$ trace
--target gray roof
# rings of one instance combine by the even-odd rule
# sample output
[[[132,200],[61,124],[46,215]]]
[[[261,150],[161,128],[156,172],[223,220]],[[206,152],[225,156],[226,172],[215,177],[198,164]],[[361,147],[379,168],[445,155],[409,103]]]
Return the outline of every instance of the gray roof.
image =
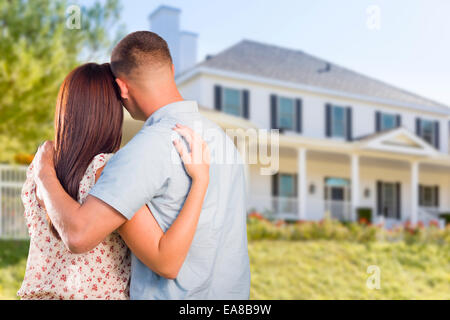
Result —
[[[298,50],[294,50],[247,40],[243,40],[235,45],[213,56],[197,65],[205,67],[246,74],[305,85],[379,99],[389,102],[399,103],[415,109],[450,114],[450,109],[445,105],[393,86],[313,56]]]

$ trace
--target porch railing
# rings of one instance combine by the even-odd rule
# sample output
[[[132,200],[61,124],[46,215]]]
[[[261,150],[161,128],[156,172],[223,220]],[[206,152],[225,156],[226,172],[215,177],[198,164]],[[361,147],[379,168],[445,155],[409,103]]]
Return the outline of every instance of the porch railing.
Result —
[[[418,214],[418,220],[426,225],[429,225],[431,221],[436,221],[439,225],[441,228],[445,227],[445,220],[443,219],[439,216],[442,211],[437,207],[419,207]]]
[[[248,210],[255,210],[270,218],[276,219],[295,220],[299,220],[299,202],[297,198],[282,197],[266,196],[250,195],[248,201]],[[342,221],[350,221],[354,220],[352,214],[350,202],[346,201],[314,200],[308,200],[308,206],[304,219],[309,220],[317,220],[323,218],[328,213],[330,218]],[[308,212],[308,208],[315,212],[321,212],[324,214],[320,216],[314,216]]]
[[[248,200],[247,204],[249,210],[255,210],[269,218],[291,220],[298,220],[298,207],[299,203],[297,198],[283,197],[275,197],[265,196],[251,195]]]
[[[324,200],[325,210],[325,212],[328,212],[331,216],[331,218],[341,221],[351,221],[355,220],[353,215],[352,214],[352,210],[351,203],[348,201],[325,200]]]
[[[26,166],[22,166],[0,165],[0,239],[24,239],[28,237],[28,232],[24,216],[24,211],[21,199],[21,190],[26,178]]]

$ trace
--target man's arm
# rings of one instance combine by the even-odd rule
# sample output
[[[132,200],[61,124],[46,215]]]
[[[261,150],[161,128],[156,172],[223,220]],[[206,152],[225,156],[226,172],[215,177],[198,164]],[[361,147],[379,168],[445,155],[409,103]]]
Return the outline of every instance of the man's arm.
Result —
[[[54,147],[52,142],[46,141],[39,149],[35,157],[34,163],[35,179],[39,196],[45,205],[47,213],[66,246],[72,253],[82,253],[88,251],[96,246],[108,235],[128,220],[113,208],[104,202],[92,196],[88,196],[86,202],[82,205],[69,196],[63,188],[57,178],[53,162]]]
[[[187,197],[177,217],[168,230],[164,233],[151,213],[147,206],[143,206],[134,216],[133,218],[119,228],[119,232],[122,238],[137,257],[148,267],[163,277],[171,279],[176,278],[185,260],[194,237],[209,182],[209,174],[210,152],[208,147],[201,137],[188,127],[178,125],[174,130],[184,137],[188,143],[190,151],[178,140],[174,140],[175,147],[179,153],[186,171],[192,180],[191,186]]]

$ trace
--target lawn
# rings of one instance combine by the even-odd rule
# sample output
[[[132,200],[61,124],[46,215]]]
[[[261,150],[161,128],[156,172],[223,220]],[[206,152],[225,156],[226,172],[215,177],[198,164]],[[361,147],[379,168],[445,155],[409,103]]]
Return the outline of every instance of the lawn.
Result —
[[[26,264],[26,258],[28,254],[28,248],[29,246],[28,241],[0,241],[0,299],[16,299],[16,293],[20,286],[24,275]]]
[[[450,245],[416,244],[377,242],[362,244],[352,242],[320,241],[290,242],[265,240],[250,242],[249,249],[251,262],[252,280],[251,299],[450,299]],[[365,284],[370,275],[366,272],[369,265],[377,265],[380,269],[381,286],[380,290],[369,290]]]
[[[251,299],[450,299],[450,245],[373,242],[365,244],[350,242],[328,241],[278,241],[263,240],[249,242],[252,276]],[[28,248],[28,242],[0,241],[0,299],[14,299],[23,276]],[[370,275],[366,272],[368,265],[377,265],[381,272],[381,288],[372,290],[367,288],[366,281]]]

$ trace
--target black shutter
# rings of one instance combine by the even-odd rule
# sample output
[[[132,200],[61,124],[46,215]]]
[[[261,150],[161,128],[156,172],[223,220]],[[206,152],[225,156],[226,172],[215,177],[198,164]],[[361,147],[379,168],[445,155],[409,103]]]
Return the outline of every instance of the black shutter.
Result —
[[[326,137],[331,137],[331,106],[330,104],[326,104],[325,107],[325,133]]]
[[[421,185],[419,185],[419,199],[418,203],[420,207],[421,206],[423,205],[423,191],[424,187]]]
[[[298,193],[298,174],[294,174],[293,177],[294,188],[294,192],[293,197],[297,197]]]
[[[279,173],[277,173],[272,176],[272,194],[274,197],[278,196],[279,192],[278,182],[279,180]]]
[[[439,207],[439,186],[435,186],[434,188],[435,196],[435,204],[434,202],[435,207]]]
[[[351,141],[353,140],[352,129],[352,109],[351,107],[347,107],[346,110],[346,119],[347,119],[346,123],[347,141]]]
[[[402,183],[398,182],[396,184],[396,192],[397,198],[396,209],[396,213],[397,219],[400,219],[401,217],[401,184]]]
[[[434,142],[435,148],[439,150],[440,148],[440,141],[439,137],[440,133],[439,126],[439,121],[435,121],[434,128]]]
[[[382,201],[382,182],[380,181],[378,181],[376,182],[377,186],[377,211],[378,215],[382,215],[383,214]]]
[[[271,112],[271,127],[272,129],[276,129],[278,128],[277,121],[278,123],[277,116],[277,96],[273,94],[270,96]]]
[[[218,85],[215,85],[214,88],[214,104],[215,110],[221,111],[222,109],[222,87]]]
[[[398,114],[396,116],[396,127],[401,127],[402,125],[401,120],[401,116],[402,115]]]
[[[420,118],[416,118],[416,135],[421,137],[421,120]]]
[[[247,90],[243,90],[242,95],[243,102],[242,100],[243,106],[243,116],[245,119],[249,119],[249,101],[249,91]]]
[[[381,112],[377,111],[376,110],[375,125],[375,130],[376,132],[380,132],[381,130]]]
[[[299,133],[303,132],[302,131],[302,101],[301,99],[297,99],[295,100],[296,104],[296,112],[297,116],[296,131]]]

